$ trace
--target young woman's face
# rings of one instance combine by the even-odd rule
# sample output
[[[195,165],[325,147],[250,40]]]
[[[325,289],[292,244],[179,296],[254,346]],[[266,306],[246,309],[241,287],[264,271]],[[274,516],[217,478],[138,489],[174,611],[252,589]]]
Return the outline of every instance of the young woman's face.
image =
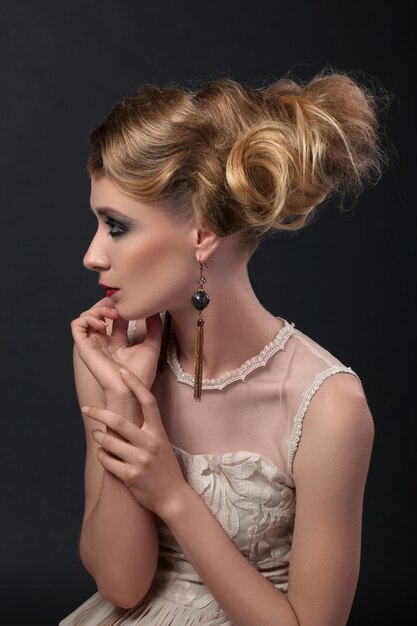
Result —
[[[83,259],[85,267],[98,273],[98,283],[117,289],[113,297],[117,311],[123,319],[141,319],[166,309],[172,310],[188,306],[192,293],[196,290],[195,277],[198,273],[198,263],[195,256],[195,245],[197,241],[197,230],[193,224],[180,224],[172,219],[160,208],[141,203],[130,198],[122,192],[106,177],[92,178],[91,185],[91,207],[98,220],[97,231]]]

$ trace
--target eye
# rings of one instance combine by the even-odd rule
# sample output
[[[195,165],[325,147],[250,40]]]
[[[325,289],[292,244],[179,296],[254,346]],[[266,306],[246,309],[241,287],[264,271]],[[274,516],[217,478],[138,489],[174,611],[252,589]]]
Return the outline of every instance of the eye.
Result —
[[[120,236],[127,232],[127,228],[121,224],[120,224],[111,218],[109,216],[108,218],[103,221],[110,227],[110,229],[108,233],[109,236],[114,237]]]

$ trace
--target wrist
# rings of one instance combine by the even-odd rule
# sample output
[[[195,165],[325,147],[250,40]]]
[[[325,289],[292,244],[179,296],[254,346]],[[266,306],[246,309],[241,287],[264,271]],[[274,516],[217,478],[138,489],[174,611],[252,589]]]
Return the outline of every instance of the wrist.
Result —
[[[136,423],[140,421],[140,426],[143,422],[143,414],[141,406],[133,393],[129,391],[126,393],[109,393],[105,392],[105,402],[107,410],[113,411],[120,414],[127,419]]]
[[[135,398],[134,394],[126,386],[125,389],[118,391],[114,390],[108,391],[110,390],[104,390],[104,397],[107,403],[117,404],[118,403],[125,403],[130,401]]]
[[[181,523],[181,522],[190,510],[190,507],[195,506],[195,498],[200,499],[198,495],[185,480],[178,489],[176,488],[170,499],[166,501],[156,513],[160,518],[168,527],[173,526],[175,527],[177,520]]]

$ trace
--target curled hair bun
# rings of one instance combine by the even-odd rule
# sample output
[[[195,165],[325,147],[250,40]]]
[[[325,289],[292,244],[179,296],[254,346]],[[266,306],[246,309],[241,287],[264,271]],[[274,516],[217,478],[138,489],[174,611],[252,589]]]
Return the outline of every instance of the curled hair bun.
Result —
[[[379,178],[383,157],[377,137],[377,104],[374,94],[345,74],[332,71],[323,71],[303,85],[285,77],[264,88],[254,89],[228,79],[212,81],[195,91],[178,86],[161,87],[145,85],[116,105],[108,117],[91,135],[91,150],[87,168],[91,176],[106,175],[128,195],[140,201],[149,202],[169,198],[168,208],[172,216],[187,220],[198,215],[202,222],[220,236],[241,232],[242,251],[253,250],[262,234],[270,230],[297,230],[313,217],[315,207],[336,191],[360,191],[364,184]]]
[[[359,192],[365,183],[371,183],[379,178],[383,156],[378,144],[377,131],[376,102],[371,93],[346,75],[338,73],[322,73],[303,86],[291,80],[282,79],[261,90],[264,106],[260,119],[239,136],[232,147],[227,161],[226,172],[227,181],[233,195],[242,206],[249,222],[261,233],[270,229],[289,230],[299,229],[312,218],[314,208],[332,194],[339,191]]]

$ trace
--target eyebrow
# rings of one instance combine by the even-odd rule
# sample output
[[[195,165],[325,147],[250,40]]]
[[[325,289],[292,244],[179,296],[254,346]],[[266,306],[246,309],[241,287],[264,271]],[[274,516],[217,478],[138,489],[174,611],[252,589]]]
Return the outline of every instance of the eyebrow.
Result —
[[[123,213],[122,213],[117,210],[110,207],[99,207],[96,209],[96,213],[100,216],[114,215],[124,219],[132,223],[135,221]],[[93,208],[90,205],[90,208],[91,212],[95,213]]]

